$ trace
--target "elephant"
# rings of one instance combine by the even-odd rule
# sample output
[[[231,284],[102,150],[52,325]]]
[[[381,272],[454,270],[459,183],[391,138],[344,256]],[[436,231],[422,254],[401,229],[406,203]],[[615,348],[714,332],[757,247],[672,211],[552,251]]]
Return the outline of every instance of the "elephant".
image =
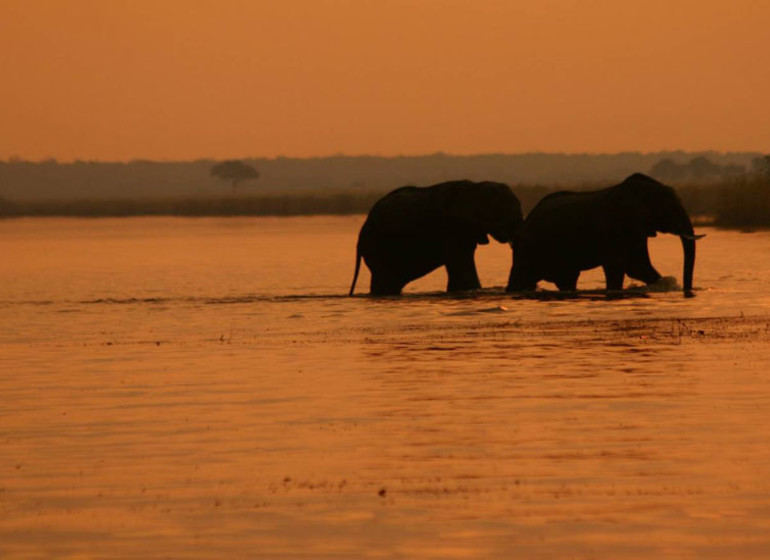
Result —
[[[489,243],[488,234],[501,243],[510,243],[516,230],[523,220],[520,202],[508,185],[495,182],[475,182],[464,180],[446,182],[427,187],[405,186],[388,193],[373,205],[358,235],[355,271],[349,295],[353,295],[362,257],[371,273],[370,293],[377,296],[399,295],[406,284],[442,266],[446,267],[448,277],[447,292],[477,289],[481,287],[474,260],[477,245]]]
[[[618,185],[599,190],[580,192],[561,191],[545,196],[532,210],[516,233],[513,243],[514,259],[506,290],[510,292],[534,290],[539,280],[554,282],[560,291],[575,291],[580,272],[600,266],[604,269],[607,290],[622,290],[624,275],[651,284],[659,280],[662,275],[651,265],[646,238],[656,236],[657,232],[674,234],[680,236],[684,254],[683,289],[685,297],[694,297],[692,284],[696,249],[695,241],[704,235],[694,235],[691,219],[674,189],[640,173],[635,173]]]

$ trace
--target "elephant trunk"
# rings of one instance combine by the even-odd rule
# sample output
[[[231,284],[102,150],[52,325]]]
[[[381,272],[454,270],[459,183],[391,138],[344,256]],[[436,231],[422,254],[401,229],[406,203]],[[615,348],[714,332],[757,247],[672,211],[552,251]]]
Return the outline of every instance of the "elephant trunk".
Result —
[[[705,236],[694,234],[692,223],[688,214],[681,203],[677,201],[676,208],[673,214],[674,219],[668,232],[673,233],[679,236],[681,240],[684,255],[683,274],[683,289],[685,297],[694,297],[693,286],[693,277],[696,253],[696,241]]]
[[[693,276],[696,250],[695,243],[695,236],[691,235],[681,235],[680,237],[682,244],[684,256],[683,279],[683,288],[685,297],[693,297]]]
[[[705,236],[694,234],[692,223],[685,212],[680,221],[680,224],[675,233],[679,235],[682,245],[684,257],[683,274],[683,289],[685,297],[694,297],[693,286],[693,276],[696,253],[696,241]]]

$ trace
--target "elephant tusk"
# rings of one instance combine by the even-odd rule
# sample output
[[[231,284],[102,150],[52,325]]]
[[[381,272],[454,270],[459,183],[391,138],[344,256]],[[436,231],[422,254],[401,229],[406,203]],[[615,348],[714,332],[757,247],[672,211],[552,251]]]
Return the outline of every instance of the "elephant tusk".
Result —
[[[681,237],[692,241],[696,241],[706,236],[706,234],[701,234],[697,235],[693,234],[682,234]]]

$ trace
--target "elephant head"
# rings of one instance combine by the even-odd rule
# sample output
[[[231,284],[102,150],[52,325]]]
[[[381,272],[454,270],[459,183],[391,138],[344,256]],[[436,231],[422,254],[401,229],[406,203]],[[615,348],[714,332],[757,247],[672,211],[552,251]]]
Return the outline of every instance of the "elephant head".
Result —
[[[453,192],[445,197],[443,214],[450,223],[474,231],[478,244],[489,244],[489,234],[500,243],[511,243],[514,235],[523,220],[520,202],[508,185],[495,182],[474,183],[469,181],[459,181],[453,184]]]
[[[684,253],[683,284],[684,294],[689,297],[693,296],[692,287],[695,258],[695,241],[705,236],[695,235],[690,218],[675,190],[645,175],[637,173],[627,178],[624,182],[614,188],[613,196],[626,211],[620,214],[629,221],[627,225],[635,232],[653,238],[658,232],[673,234],[680,237]]]

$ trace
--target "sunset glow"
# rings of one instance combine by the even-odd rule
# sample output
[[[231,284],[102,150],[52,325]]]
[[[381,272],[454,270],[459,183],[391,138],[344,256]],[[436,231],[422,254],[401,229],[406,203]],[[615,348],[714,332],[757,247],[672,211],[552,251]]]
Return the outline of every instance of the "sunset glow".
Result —
[[[762,60],[770,49],[770,3],[750,0],[665,2],[452,0],[335,2],[326,0],[253,1],[164,0],[160,2],[42,1],[3,0],[0,4],[0,71],[4,79],[0,92],[0,157],[114,160],[296,156],[303,157],[340,153],[392,155],[443,152],[459,154],[540,151],[589,152],[651,151],[669,149],[770,151],[770,74]]]

